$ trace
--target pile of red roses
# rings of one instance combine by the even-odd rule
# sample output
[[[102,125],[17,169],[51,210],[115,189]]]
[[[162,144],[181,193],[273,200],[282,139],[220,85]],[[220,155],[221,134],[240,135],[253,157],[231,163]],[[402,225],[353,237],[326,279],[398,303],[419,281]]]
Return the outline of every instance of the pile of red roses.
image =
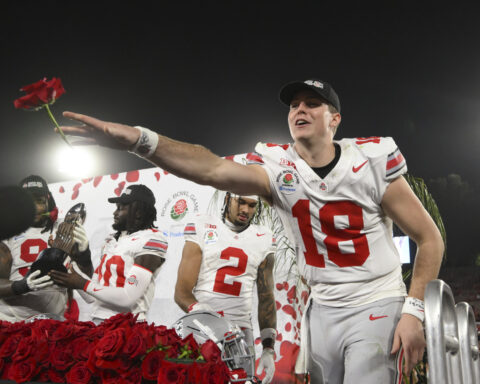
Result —
[[[182,340],[173,329],[144,322],[136,322],[136,318],[131,314],[119,314],[96,326],[92,322],[60,321],[49,319],[39,320],[29,323],[22,322],[14,323],[0,321],[0,378],[12,380],[18,383],[34,380],[46,382],[80,384],[94,383],[117,384],[162,383],[188,383],[195,384],[206,383],[223,384],[229,382],[229,370],[221,359],[221,352],[215,343],[210,340],[199,346],[191,335]]]

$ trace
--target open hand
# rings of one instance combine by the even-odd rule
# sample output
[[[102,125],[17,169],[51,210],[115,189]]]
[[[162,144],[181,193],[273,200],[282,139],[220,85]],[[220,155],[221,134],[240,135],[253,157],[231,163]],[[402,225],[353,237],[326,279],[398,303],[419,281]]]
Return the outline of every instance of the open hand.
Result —
[[[78,126],[62,126],[61,128],[65,134],[82,137],[82,139],[71,144],[78,145],[98,145],[114,149],[129,149],[137,142],[140,136],[140,130],[131,126],[103,121],[86,115],[66,111],[62,115],[68,118],[83,123]]]

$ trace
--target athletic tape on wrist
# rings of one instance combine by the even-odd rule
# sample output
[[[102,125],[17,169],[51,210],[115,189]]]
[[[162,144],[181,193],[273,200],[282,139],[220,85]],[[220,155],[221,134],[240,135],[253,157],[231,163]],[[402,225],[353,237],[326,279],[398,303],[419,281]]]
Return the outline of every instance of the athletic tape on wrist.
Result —
[[[131,152],[136,154],[141,157],[148,158],[154,153],[158,145],[159,137],[158,139],[158,134],[146,128],[139,126],[135,126],[140,132],[140,136],[138,140],[130,151]]]
[[[422,300],[412,297],[406,297],[401,313],[406,313],[412,315],[416,317],[422,322],[424,322],[424,316],[425,318],[424,309],[424,303]]]
[[[261,342],[262,340],[262,342],[266,339],[271,339],[275,341],[277,335],[277,331],[275,329],[271,328],[265,328],[260,331]]]

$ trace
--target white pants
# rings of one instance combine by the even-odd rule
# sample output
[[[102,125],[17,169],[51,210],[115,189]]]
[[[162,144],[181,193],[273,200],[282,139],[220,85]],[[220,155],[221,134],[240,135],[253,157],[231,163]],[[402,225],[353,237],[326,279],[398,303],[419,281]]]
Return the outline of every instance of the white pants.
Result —
[[[377,384],[398,383],[400,379],[402,350],[396,356],[390,354],[393,342],[393,338],[396,326],[400,318],[404,297],[383,299],[366,305],[355,307],[329,307],[313,302],[308,311],[309,337],[309,364],[312,384]]]

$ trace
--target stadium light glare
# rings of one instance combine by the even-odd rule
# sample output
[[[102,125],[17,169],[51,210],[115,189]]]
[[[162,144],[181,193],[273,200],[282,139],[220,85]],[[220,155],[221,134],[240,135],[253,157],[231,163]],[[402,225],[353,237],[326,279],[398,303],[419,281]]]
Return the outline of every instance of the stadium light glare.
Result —
[[[94,172],[95,160],[93,155],[87,148],[79,147],[69,148],[71,147],[62,146],[56,154],[55,163],[59,172],[66,174],[73,177],[90,177]]]

